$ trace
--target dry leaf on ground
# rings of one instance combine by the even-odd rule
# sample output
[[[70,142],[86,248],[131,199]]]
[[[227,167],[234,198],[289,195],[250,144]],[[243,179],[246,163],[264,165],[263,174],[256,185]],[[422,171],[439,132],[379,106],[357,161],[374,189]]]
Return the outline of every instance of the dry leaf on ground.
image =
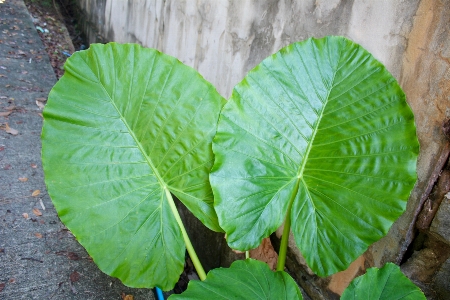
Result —
[[[43,237],[42,234],[38,233],[33,234],[38,238],[39,238],[39,239]]]
[[[26,219],[30,218],[29,217],[28,213],[23,213],[22,216]]]
[[[42,212],[38,209],[37,208],[33,208],[33,213],[37,216],[42,216]]]
[[[39,199],[40,204],[43,210],[47,210],[46,209],[42,200],[43,199]]]
[[[1,129],[8,133],[12,135],[18,135],[18,130],[12,128],[7,124],[9,123],[4,123],[4,125],[0,126],[0,130]]]
[[[9,116],[12,112],[13,111],[8,111],[6,112],[0,112],[0,116],[3,117]]]
[[[35,197],[39,195],[40,194],[40,190],[35,190],[34,192],[33,190],[32,196]]]
[[[38,100],[36,100],[36,105],[40,108],[38,109],[42,109],[40,110],[44,109],[45,105],[44,103]]]
[[[24,182],[28,181],[28,178],[26,177],[21,177],[17,179],[20,180],[18,181]]]
[[[76,253],[72,252],[68,252],[67,255],[67,257],[71,260],[79,260],[80,258]]]
[[[132,295],[127,295],[124,293],[122,293],[122,300],[134,300],[134,296]]]
[[[70,276],[70,281],[73,282],[77,282],[79,280],[80,276],[80,274],[76,271],[75,271],[71,273]]]

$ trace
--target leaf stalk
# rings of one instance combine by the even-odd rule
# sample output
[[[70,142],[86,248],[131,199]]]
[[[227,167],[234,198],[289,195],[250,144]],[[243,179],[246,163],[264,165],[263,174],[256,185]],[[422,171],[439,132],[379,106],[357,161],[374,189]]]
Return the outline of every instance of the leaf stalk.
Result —
[[[171,194],[167,187],[164,187],[164,189],[169,205],[182,233],[186,248],[196,270],[199,277],[202,281],[206,279],[206,274],[200,261],[190,240],[186,230],[180,216],[173,199]]]
[[[291,225],[290,209],[291,205],[290,205],[287,213],[284,225],[279,252],[277,266],[277,271],[284,271],[285,263],[287,254],[287,250],[288,244]]]
[[[298,192],[299,187],[301,178],[298,178],[295,186],[294,191],[289,202],[288,208],[286,214],[283,231],[281,241],[278,258],[277,267],[276,271],[284,271],[285,264],[287,253],[288,244],[291,226],[291,211],[293,203]]]

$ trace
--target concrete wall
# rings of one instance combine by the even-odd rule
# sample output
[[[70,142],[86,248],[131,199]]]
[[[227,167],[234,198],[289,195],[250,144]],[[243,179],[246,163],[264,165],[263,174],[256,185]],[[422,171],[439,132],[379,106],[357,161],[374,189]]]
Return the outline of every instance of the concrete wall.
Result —
[[[186,64],[195,68],[208,80],[213,83],[224,97],[228,98],[233,88],[245,75],[249,71],[266,57],[293,42],[300,41],[312,36],[319,37],[327,35],[344,35],[361,44],[386,65],[395,77],[399,78],[402,66],[399,60],[407,45],[407,39],[419,1],[379,1],[375,4],[370,1],[341,1],[337,0],[275,1],[238,0],[230,1],[195,0],[117,1],[93,0],[79,0],[81,8],[85,11],[93,29],[89,34],[90,41],[103,41],[134,42],[157,49],[176,57]]]
[[[83,23],[90,42],[101,41],[136,42],[148,47],[156,48],[179,59],[198,70],[226,99],[230,96],[233,86],[241,80],[247,72],[269,55],[289,44],[312,36],[343,35],[362,45],[384,64],[399,81],[415,114],[421,150],[418,165],[418,182],[411,196],[406,212],[394,225],[387,236],[372,246],[363,257],[357,260],[348,272],[324,279],[317,278],[302,265],[302,258],[293,246],[290,255],[290,265],[302,285],[316,298],[330,298],[339,294],[348,281],[369,266],[380,266],[388,261],[401,263],[405,272],[421,286],[429,298],[450,297],[450,288],[448,283],[450,247],[448,236],[441,236],[446,222],[434,222],[431,231],[428,227],[416,230],[416,219],[422,209],[421,200],[440,156],[447,142],[441,130],[442,121],[450,116],[450,0],[444,0],[353,0],[271,0],[267,1],[245,0],[165,0],[145,1],[77,0],[83,16]],[[449,200],[443,201],[435,190],[428,198],[441,220],[449,220]],[[421,262],[428,270],[429,276],[418,276]],[[443,169],[450,168],[444,164]]]

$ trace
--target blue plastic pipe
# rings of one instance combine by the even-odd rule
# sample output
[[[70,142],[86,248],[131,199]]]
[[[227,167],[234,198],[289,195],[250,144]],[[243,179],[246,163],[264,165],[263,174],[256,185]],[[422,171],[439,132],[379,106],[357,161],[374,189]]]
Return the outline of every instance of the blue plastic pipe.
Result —
[[[164,300],[164,296],[162,290],[160,288],[156,287],[155,287],[157,299],[160,300]]]

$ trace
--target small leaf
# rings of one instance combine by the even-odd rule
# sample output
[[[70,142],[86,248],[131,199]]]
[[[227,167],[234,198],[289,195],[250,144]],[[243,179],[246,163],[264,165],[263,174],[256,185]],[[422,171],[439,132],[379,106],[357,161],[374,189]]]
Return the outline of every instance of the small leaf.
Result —
[[[18,135],[18,130],[11,128],[8,123],[3,124],[5,125],[0,129],[6,130],[4,131],[12,135]]]
[[[42,212],[37,208],[33,208],[33,213],[37,216],[42,216]]]
[[[0,117],[5,117],[9,116],[12,112],[13,111],[8,111],[6,112],[0,112]]]
[[[79,255],[73,252],[69,252],[68,251],[67,256],[70,260],[78,260],[80,259]]]
[[[35,235],[34,233],[35,237],[39,238],[39,239],[43,237],[41,233],[35,233]]]
[[[40,194],[40,190],[35,190],[34,192],[33,190],[32,196],[35,197],[39,195]]]
[[[344,300],[370,300],[393,299],[426,300],[426,298],[420,289],[403,274],[398,266],[392,263],[387,263],[382,269],[374,268],[369,268],[365,274],[354,279],[343,293],[341,299]]]
[[[30,218],[29,217],[28,213],[23,213],[22,216],[26,219]]]
[[[180,295],[174,295],[170,296],[169,300],[188,299],[196,300],[199,299],[274,299],[280,300],[285,299],[303,299],[301,292],[294,280],[285,271],[272,272],[266,264],[257,260],[249,259],[236,261],[228,268],[213,269],[208,274],[206,280],[202,281],[190,281],[187,290]]]
[[[77,271],[73,271],[70,275],[69,278],[70,276],[70,280],[71,282],[75,282],[79,281],[80,275]]]
[[[45,105],[43,102],[36,100],[36,105],[40,108],[38,109],[42,109],[40,110],[44,109]]]
[[[21,177],[17,179],[20,180],[18,181],[24,182],[28,181],[28,178],[26,177]]]

